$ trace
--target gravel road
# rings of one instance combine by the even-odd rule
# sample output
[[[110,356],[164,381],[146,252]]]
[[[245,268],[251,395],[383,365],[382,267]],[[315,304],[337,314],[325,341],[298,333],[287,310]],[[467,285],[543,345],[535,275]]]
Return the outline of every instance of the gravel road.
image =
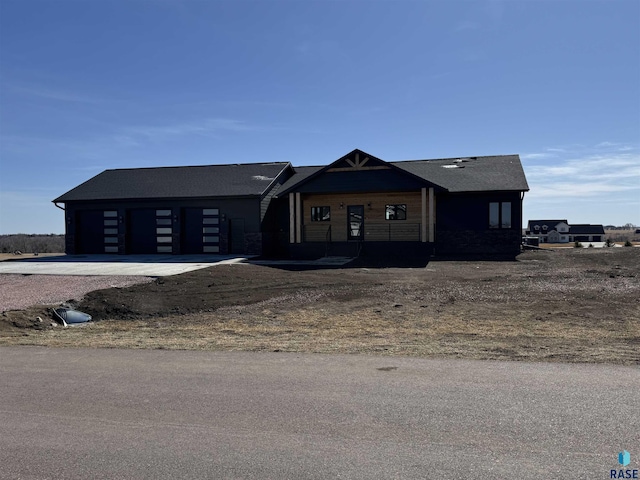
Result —
[[[154,280],[150,277],[140,276],[75,276],[53,275],[35,275],[1,274],[0,279],[0,311],[21,309],[36,305],[54,304],[72,300],[80,300],[87,292],[113,287],[125,287],[136,284],[149,282]]]
[[[636,367],[471,361],[352,355],[309,355],[286,353],[201,352],[150,350],[25,348],[0,346],[0,478],[23,479],[164,479],[187,478],[280,479],[480,479],[484,480],[593,479],[610,478],[609,471],[618,467],[617,454],[624,448],[632,454],[629,469],[637,469],[640,440],[640,373]]]

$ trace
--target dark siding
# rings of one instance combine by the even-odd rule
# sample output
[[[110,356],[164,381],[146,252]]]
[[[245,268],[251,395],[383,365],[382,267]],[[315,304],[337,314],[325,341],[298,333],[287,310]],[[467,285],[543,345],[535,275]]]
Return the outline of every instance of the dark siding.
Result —
[[[491,255],[504,255],[515,256],[520,252],[522,217],[522,206],[519,192],[495,192],[479,194],[441,194],[436,196],[436,255],[446,254]],[[512,216],[512,229],[489,229],[489,202],[511,202]]]
[[[274,257],[285,257],[288,253],[288,231],[289,227],[288,200],[286,196],[280,200],[274,196],[281,190],[281,186],[293,175],[293,170],[289,167],[275,181],[273,187],[264,197],[260,203],[260,212],[262,236],[262,254]]]
[[[105,253],[104,244],[104,223],[103,210],[87,210],[77,212],[75,219],[75,224],[77,228],[75,239],[75,253],[80,254],[100,254]]]
[[[202,208],[185,208],[183,211],[181,221],[182,226],[181,231],[181,249],[183,254],[198,254],[203,252],[202,233]]]
[[[273,199],[263,221],[263,251],[264,255],[281,258],[287,258],[289,254],[289,199],[286,197]]]
[[[489,202],[512,202],[512,228],[521,231],[522,218],[520,192],[495,192],[497,193],[475,194],[439,194],[436,198],[436,222],[438,231],[445,230],[487,230],[489,225]]]
[[[245,237],[245,222],[243,218],[234,218],[229,220],[229,253],[238,254],[246,254]]]
[[[271,189],[264,194],[261,200],[260,205],[260,218],[262,222],[267,214],[267,213],[272,201],[273,197],[277,194],[281,187],[293,174],[293,170],[289,167],[282,172],[275,180],[271,186]]]
[[[305,193],[328,193],[392,191],[402,191],[419,189],[425,186],[424,182],[419,181],[392,169],[387,170],[365,170],[349,172],[328,172],[324,173],[295,189],[295,191],[299,191]]]
[[[156,222],[155,209],[132,209],[128,211],[127,220],[126,253],[131,254],[152,254],[157,253],[156,230]]]
[[[244,219],[245,252],[259,255],[262,235],[260,213],[260,197],[254,197],[225,199],[221,198],[178,200],[169,201],[165,200],[94,202],[73,203],[66,205],[68,219],[71,218],[71,222],[67,224],[67,235],[73,244],[67,244],[67,253],[104,253],[102,214],[103,210],[116,210],[123,213],[130,219],[122,225],[121,230],[126,229],[126,253],[155,253],[157,245],[156,240],[155,209],[172,209],[174,216],[174,234],[182,235],[183,216],[186,209],[218,208],[220,213],[220,253],[228,253],[228,226],[230,218],[240,218]],[[181,238],[177,238],[174,244],[174,253],[180,253]]]

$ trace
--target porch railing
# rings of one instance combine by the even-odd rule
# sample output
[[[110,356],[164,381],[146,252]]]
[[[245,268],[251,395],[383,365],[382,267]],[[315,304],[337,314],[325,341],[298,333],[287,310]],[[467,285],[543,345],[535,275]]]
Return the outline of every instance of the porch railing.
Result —
[[[421,223],[389,223],[385,224],[365,224],[363,241],[421,241]],[[303,228],[305,242],[323,242],[328,245],[335,240],[335,232],[332,232],[332,225],[320,224],[307,224]],[[345,227],[345,238],[346,236],[346,224]]]
[[[364,235],[364,241],[421,241],[421,224],[403,223],[389,223],[387,224],[365,224]]]
[[[303,225],[303,238],[305,242],[324,242],[331,243],[331,225],[323,224],[314,224]]]

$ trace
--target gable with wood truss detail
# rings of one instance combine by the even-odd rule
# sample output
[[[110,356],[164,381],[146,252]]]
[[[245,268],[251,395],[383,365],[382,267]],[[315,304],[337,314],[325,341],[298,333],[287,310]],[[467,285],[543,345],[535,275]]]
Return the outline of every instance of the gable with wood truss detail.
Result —
[[[292,191],[303,193],[342,193],[363,191],[374,192],[409,191],[419,190],[423,187],[433,187],[437,191],[443,191],[442,187],[360,150],[356,149],[328,165],[317,169],[310,175],[306,176],[300,181],[285,186],[277,195],[285,195]]]
[[[357,238],[361,241],[411,241],[421,243],[433,242],[435,233],[435,191],[437,187],[427,181],[360,150],[356,149],[278,194],[289,196],[290,244],[300,244],[311,242],[345,242]],[[390,212],[395,209],[401,209],[404,217],[397,220]],[[322,221],[318,221],[319,214],[323,216]]]
[[[390,166],[385,162],[358,150],[355,151],[333,163],[326,171],[331,173],[336,172],[360,171],[367,170],[389,170]]]

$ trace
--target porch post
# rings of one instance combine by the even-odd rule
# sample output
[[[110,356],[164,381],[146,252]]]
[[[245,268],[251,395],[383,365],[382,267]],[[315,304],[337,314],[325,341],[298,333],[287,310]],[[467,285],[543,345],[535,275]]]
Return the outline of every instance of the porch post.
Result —
[[[435,242],[435,200],[434,189],[432,186],[429,190],[429,202],[428,200],[429,207],[429,242]]]
[[[289,216],[290,228],[289,226],[290,233],[290,237],[289,239],[290,243],[295,243],[295,193],[289,193]]]
[[[427,193],[426,188],[423,187],[421,190],[422,199],[421,214],[421,242],[427,242]]]
[[[296,192],[296,220],[296,242],[301,244],[302,238],[302,231],[301,233],[302,219],[301,196],[300,192]]]

